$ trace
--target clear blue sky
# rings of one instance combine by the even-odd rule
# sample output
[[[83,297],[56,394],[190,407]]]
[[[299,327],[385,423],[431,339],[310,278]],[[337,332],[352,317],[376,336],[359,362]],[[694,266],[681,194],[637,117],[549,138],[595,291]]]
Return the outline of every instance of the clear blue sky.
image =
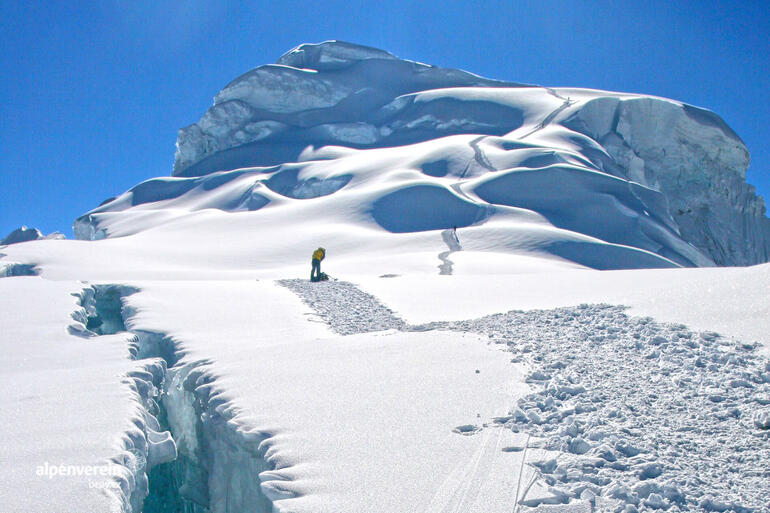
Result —
[[[574,86],[660,95],[707,108],[719,113],[747,144],[753,156],[748,179],[766,199],[770,197],[770,100],[770,3],[766,1],[558,1],[368,1],[338,0],[226,2],[222,0],[104,0],[59,2],[0,0],[0,237],[22,224],[71,235],[71,223],[78,215],[147,178],[170,174],[177,129],[198,120],[220,88],[243,71],[273,61],[298,43],[340,39],[386,49],[401,57],[442,66],[464,69],[492,78],[552,86]]]

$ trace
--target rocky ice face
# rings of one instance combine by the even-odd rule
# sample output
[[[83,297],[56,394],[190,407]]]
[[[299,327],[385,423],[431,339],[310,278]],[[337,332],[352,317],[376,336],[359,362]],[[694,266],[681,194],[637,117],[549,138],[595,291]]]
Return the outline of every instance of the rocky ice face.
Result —
[[[213,105],[198,122],[179,131],[173,177],[149,180],[78,219],[74,230],[80,239],[129,235],[203,209],[251,211],[256,217],[280,208],[290,220],[293,212],[304,212],[303,222],[316,223],[318,234],[331,225],[345,224],[403,234],[462,228],[461,235],[443,233],[443,240],[455,240],[458,250],[545,255],[599,269],[678,266],[747,265],[770,260],[770,225],[763,202],[744,180],[750,156],[743,142],[717,115],[705,110],[661,98],[579,89],[553,89],[489,80],[470,73],[399,59],[385,51],[336,41],[298,46],[281,57],[276,64],[258,67],[235,79],[216,95]],[[400,251],[400,243],[377,251]]]

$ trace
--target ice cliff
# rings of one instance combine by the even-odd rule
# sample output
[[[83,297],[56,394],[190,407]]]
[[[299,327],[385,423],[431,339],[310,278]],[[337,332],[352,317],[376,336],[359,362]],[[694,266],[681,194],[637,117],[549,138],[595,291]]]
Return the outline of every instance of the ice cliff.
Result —
[[[272,209],[314,210],[304,221],[318,223],[319,234],[335,223],[372,227],[397,235],[462,228],[457,247],[467,251],[543,254],[598,269],[678,266],[749,265],[770,260],[770,226],[763,201],[745,180],[750,155],[741,139],[715,113],[668,99],[581,89],[553,89],[486,79],[470,73],[400,59],[385,51],[341,42],[300,45],[269,65],[259,66],[225,85],[201,120],[179,131],[172,178],[151,179],[79,218],[74,229],[80,239],[130,235],[204,209],[261,214]]]
[[[179,131],[174,167],[174,176],[192,176],[222,169],[221,159],[210,159],[217,153],[250,144],[248,155],[243,155],[241,164],[254,165],[279,164],[295,156],[308,144],[341,144],[356,147],[381,147],[431,138],[443,133],[468,133],[472,130],[499,131],[514,127],[516,123],[505,124],[506,111],[491,104],[485,112],[473,110],[466,113],[461,105],[446,105],[450,109],[439,117],[434,106],[415,107],[413,99],[406,95],[422,91],[452,87],[509,87],[519,85],[486,79],[464,71],[440,68],[397,58],[385,51],[334,41],[313,45],[301,45],[279,58],[276,64],[260,66],[235,79],[216,95],[213,105],[198,122]],[[404,134],[417,128],[423,129],[419,134]]]
[[[601,97],[589,101],[563,124],[591,137],[601,145],[614,160],[609,164],[620,167],[617,171],[632,180],[664,193],[669,203],[669,209],[684,239],[708,254],[718,265],[750,265],[770,260],[770,225],[763,200],[756,195],[754,187],[746,183],[746,173],[749,163],[749,152],[738,135],[717,115],[709,111],[688,105],[651,97],[642,97],[625,100],[609,97]]]

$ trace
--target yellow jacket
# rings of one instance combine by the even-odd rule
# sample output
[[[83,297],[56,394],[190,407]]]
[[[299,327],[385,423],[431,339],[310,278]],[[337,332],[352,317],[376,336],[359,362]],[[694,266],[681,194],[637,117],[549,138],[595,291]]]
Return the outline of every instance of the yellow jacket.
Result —
[[[320,261],[324,259],[325,255],[325,249],[323,248],[319,248],[314,251],[312,255],[312,259],[315,259]]]

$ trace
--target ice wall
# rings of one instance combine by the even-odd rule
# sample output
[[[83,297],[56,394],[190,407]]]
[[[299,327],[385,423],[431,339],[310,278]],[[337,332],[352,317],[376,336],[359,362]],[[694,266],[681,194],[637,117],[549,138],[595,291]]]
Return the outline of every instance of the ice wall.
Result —
[[[763,199],[756,195],[754,187],[746,183],[746,173],[749,163],[749,153],[743,142],[720,117],[710,111],[661,99],[642,97],[627,99],[604,97],[589,101],[563,124],[594,138],[606,150],[627,178],[662,192],[667,198],[672,216],[685,240],[707,253],[719,265],[750,265],[768,261],[770,257],[770,224]]]
[[[494,87],[508,87],[520,85],[487,79],[460,70],[446,69],[397,58],[385,51],[338,41],[328,41],[317,45],[301,45],[279,58],[276,64],[260,66],[231,81],[214,97],[214,104],[197,123],[179,130],[174,166],[174,176],[191,176],[226,169],[233,169],[233,159],[244,165],[272,165],[294,159],[307,144],[322,142],[359,146],[391,144],[393,128],[387,126],[388,112],[380,109],[401,95],[438,88],[475,86]],[[207,163],[201,162],[215,153],[252,143],[247,152],[232,153],[228,164],[217,160]],[[428,138],[423,134],[410,134],[409,141]],[[270,141],[270,145],[252,144]]]

